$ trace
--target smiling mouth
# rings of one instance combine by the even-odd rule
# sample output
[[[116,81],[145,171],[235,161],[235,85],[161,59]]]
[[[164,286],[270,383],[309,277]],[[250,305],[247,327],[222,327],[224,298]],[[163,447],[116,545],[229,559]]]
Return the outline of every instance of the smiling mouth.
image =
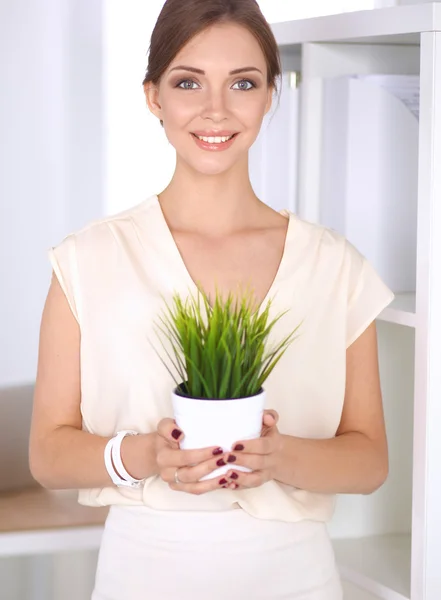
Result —
[[[205,143],[218,144],[226,143],[230,141],[238,135],[238,133],[236,133],[230,136],[214,136],[206,137],[204,138],[193,133],[190,134],[195,137],[197,139]]]

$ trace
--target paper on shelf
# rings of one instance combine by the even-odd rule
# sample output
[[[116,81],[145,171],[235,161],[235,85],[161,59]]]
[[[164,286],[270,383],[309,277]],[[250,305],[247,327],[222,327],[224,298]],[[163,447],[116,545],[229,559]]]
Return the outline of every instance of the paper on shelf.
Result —
[[[354,75],[353,78],[365,81],[372,84],[377,85],[385,89],[396,97],[419,119],[420,99],[420,79],[419,75],[392,75],[376,74],[374,75]]]

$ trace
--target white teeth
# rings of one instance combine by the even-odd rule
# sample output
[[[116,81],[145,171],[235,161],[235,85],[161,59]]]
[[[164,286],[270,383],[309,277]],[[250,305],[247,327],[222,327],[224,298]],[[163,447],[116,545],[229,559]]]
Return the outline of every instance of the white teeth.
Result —
[[[205,142],[210,143],[217,143],[215,144],[223,143],[230,140],[233,136],[212,137],[196,136],[199,139]]]

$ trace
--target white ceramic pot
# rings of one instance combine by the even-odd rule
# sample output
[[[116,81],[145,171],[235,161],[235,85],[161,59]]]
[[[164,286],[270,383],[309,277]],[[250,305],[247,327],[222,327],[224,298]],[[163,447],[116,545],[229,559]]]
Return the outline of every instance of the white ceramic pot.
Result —
[[[175,389],[172,393],[172,400],[174,412],[174,417],[179,428],[184,432],[185,436],[180,445],[181,449],[197,449],[215,446],[221,447],[225,452],[231,452],[236,441],[259,438],[261,433],[263,414],[265,402],[265,391],[251,397],[236,399],[212,400],[189,398],[178,395]],[[232,468],[243,471],[250,470],[232,463],[218,469],[202,479],[208,479],[220,476]]]

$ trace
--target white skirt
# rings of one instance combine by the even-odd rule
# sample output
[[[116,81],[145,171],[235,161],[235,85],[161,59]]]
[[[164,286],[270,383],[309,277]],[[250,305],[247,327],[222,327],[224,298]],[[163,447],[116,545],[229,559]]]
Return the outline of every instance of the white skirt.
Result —
[[[143,506],[131,507],[113,505],[106,521],[99,555],[93,600],[247,600],[342,600],[343,594],[332,546],[324,523],[305,521],[294,523],[256,519],[241,509],[218,512],[180,512],[158,511]]]

